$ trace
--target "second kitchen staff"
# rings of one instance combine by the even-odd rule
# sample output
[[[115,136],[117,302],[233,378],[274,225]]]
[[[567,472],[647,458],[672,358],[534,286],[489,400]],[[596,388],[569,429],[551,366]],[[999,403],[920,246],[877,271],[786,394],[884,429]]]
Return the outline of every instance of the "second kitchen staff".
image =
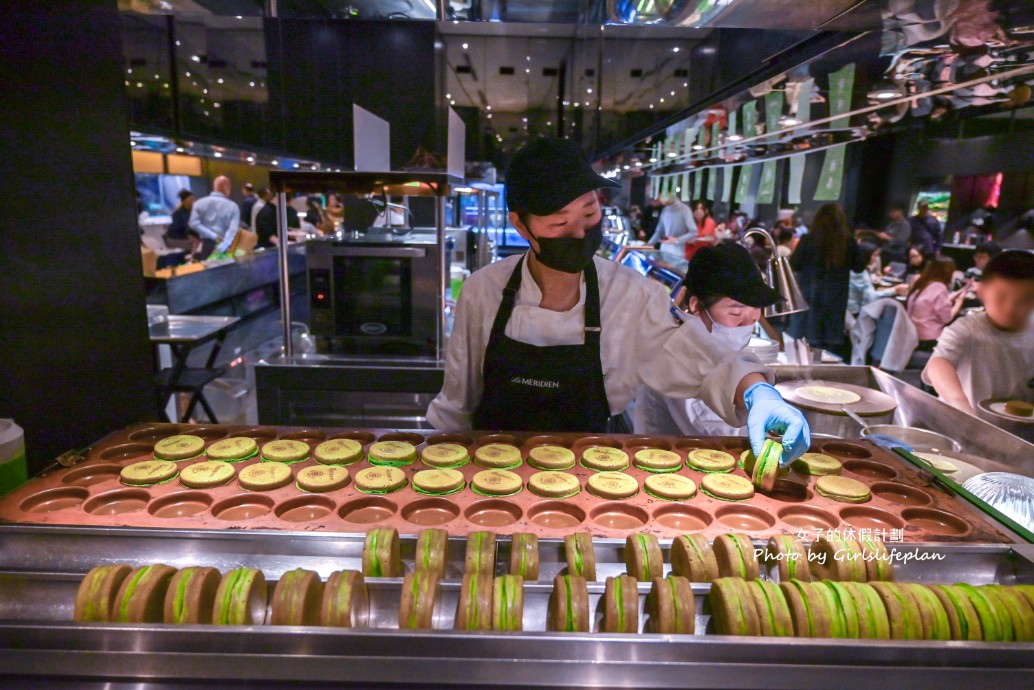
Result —
[[[810,431],[802,413],[784,401],[768,380],[772,373],[752,355],[723,348],[696,318],[679,326],[671,312],[672,303],[664,287],[623,266],[594,256],[602,241],[602,214],[595,190],[618,185],[594,172],[578,146],[568,140],[536,139],[514,155],[506,177],[510,221],[532,248],[525,254],[498,261],[474,273],[465,283],[457,306],[453,331],[449,341],[443,389],[428,408],[427,421],[440,430],[545,430],[589,433],[606,431],[610,416],[622,413],[643,384],[667,396],[701,399],[730,424],[742,426],[745,416],[751,445],[759,455],[768,430],[783,434],[784,463],[799,457],[810,445]]]

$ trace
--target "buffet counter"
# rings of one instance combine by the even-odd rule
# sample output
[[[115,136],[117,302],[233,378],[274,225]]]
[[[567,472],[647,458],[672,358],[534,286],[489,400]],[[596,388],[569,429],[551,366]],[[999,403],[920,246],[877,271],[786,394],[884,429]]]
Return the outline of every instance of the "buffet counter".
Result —
[[[863,586],[890,593],[879,581],[1007,586],[1034,584],[1034,547],[946,485],[932,484],[919,461],[861,440],[818,439],[811,449],[867,489],[864,503],[845,503],[817,492],[822,477],[797,464],[771,488],[739,501],[721,500],[710,477],[749,478],[745,439],[726,437],[687,438],[539,433],[438,434],[384,429],[245,427],[139,424],[116,432],[83,450],[74,465],[53,469],[0,501],[0,668],[7,687],[100,687],[113,679],[191,687],[238,682],[254,687],[310,687],[321,684],[397,687],[451,684],[460,687],[838,687],[861,666],[890,686],[973,687],[994,674],[996,687],[1029,687],[1034,677],[1034,648],[1030,642],[924,639],[923,628],[900,639],[805,638],[795,617],[796,637],[720,634],[729,627],[713,591],[728,581],[693,577],[678,602],[694,612],[681,634],[657,633],[660,575],[687,576],[685,533],[717,558],[716,575],[726,579],[738,567],[719,551],[743,536],[742,571],[790,588],[775,548],[786,538],[815,553],[821,540],[881,540],[893,571],[861,569]],[[259,570],[264,583],[249,590],[247,619],[230,625],[160,623],[161,607],[129,622],[75,622],[96,590],[80,585],[90,569],[118,564],[138,568],[160,563],[172,569],[211,566],[225,579],[242,568]],[[287,612],[281,590],[300,567],[312,573],[319,593],[344,571],[354,573],[364,595],[347,626],[273,624]],[[454,630],[474,571],[520,589],[509,630]],[[417,475],[433,456],[424,450],[442,444],[463,457],[456,470],[464,480],[458,490],[431,492]],[[187,481],[185,470],[217,453],[214,444],[233,438],[242,456],[226,479],[205,489]],[[550,496],[534,480],[543,447],[572,458],[576,493]],[[140,480],[140,462],[153,469],[154,456],[179,447],[185,434],[205,453],[174,463],[172,477]],[[565,585],[583,587],[585,628],[568,628],[555,611]],[[264,456],[298,451],[284,481],[262,490],[244,478],[276,466]],[[593,463],[623,458],[622,483],[635,482],[636,491],[617,494]],[[650,490],[677,476],[701,488],[678,500],[665,499]],[[618,600],[624,608],[623,633],[613,632],[616,577],[636,573]],[[727,474],[703,474],[698,463],[718,456],[733,463]],[[645,469],[649,457],[678,461],[666,474]],[[343,467],[323,464],[334,447],[352,453]],[[333,489],[305,491],[302,483],[335,475]],[[501,455],[520,453],[516,468],[489,469]],[[492,488],[495,476],[518,478],[517,490]],[[437,552],[424,540],[432,529],[443,530]],[[124,604],[109,610],[116,617],[137,609]],[[841,579],[812,565],[812,577]],[[518,567],[528,578],[505,580]]]

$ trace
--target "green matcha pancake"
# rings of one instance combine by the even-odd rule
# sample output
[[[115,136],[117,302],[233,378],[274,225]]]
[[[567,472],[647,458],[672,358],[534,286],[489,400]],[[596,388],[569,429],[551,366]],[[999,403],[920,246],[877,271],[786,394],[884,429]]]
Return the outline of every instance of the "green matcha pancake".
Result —
[[[634,456],[634,465],[638,468],[650,472],[659,473],[674,472],[681,468],[682,464],[682,459],[678,454],[671,451],[654,448],[646,448],[636,452]]]
[[[871,496],[869,487],[862,482],[847,477],[835,476],[822,476],[815,482],[815,491],[820,495],[835,501],[849,503],[862,503],[870,500]]]
[[[519,449],[512,445],[500,443],[492,443],[481,446],[475,451],[474,462],[479,466],[491,469],[511,469],[522,465],[522,457]]]
[[[130,486],[148,486],[163,483],[171,480],[178,474],[178,468],[175,462],[160,460],[151,460],[131,464],[123,468],[120,473],[120,479],[123,484]]]
[[[523,484],[521,477],[516,473],[505,470],[493,469],[479,472],[472,478],[471,485],[474,492],[486,496],[508,496],[516,494],[521,491]]]
[[[599,472],[589,477],[587,481],[587,489],[589,493],[601,498],[612,499],[623,499],[631,497],[638,493],[639,487],[637,480],[629,475],[618,472]]]
[[[533,447],[528,453],[528,464],[535,468],[543,471],[556,470],[566,470],[574,467],[576,462],[576,455],[569,449],[561,446],[551,445]]]
[[[736,461],[734,457],[728,453],[723,451],[706,449],[697,449],[689,452],[687,456],[687,465],[692,469],[705,473],[726,473],[731,471],[736,465]]]
[[[244,489],[252,491],[269,491],[285,486],[291,482],[293,474],[290,466],[284,463],[274,462],[263,462],[250,465],[242,469],[238,475],[238,483]]]
[[[161,440],[156,443],[153,450],[154,458],[158,460],[179,461],[192,459],[203,454],[205,442],[203,438],[192,435],[175,435]]]
[[[337,490],[347,486],[350,480],[350,474],[347,468],[336,466],[313,465],[302,469],[296,474],[296,484],[299,489],[314,493],[322,493]]]
[[[567,498],[577,495],[580,491],[580,484],[577,477],[566,472],[558,471],[541,471],[531,475],[528,481],[528,487],[531,492],[543,497],[558,498]]]
[[[692,480],[679,474],[664,474],[662,475],[651,475],[644,480],[644,490],[648,495],[665,500],[680,501],[689,499],[696,494],[697,488],[696,483]]]
[[[792,468],[810,475],[824,476],[841,474],[842,470],[842,465],[837,459],[824,453],[805,453],[791,465]]]
[[[464,475],[458,470],[446,468],[417,471],[413,477],[413,489],[419,493],[435,496],[450,495],[462,491],[466,485]]]
[[[469,463],[470,459],[466,447],[455,443],[440,443],[426,446],[421,453],[421,462],[429,467],[451,469],[461,467]]]
[[[354,439],[343,438],[329,440],[321,443],[313,450],[313,458],[319,463],[326,465],[345,465],[354,463],[363,458],[363,446]]]
[[[368,459],[371,464],[392,467],[402,467],[413,463],[416,459],[416,447],[407,442],[391,440],[373,443],[369,448]]]
[[[582,456],[581,463],[583,467],[599,472],[619,472],[629,468],[629,458],[626,452],[619,449],[606,446],[594,446],[584,449]]]
[[[251,458],[258,453],[258,446],[255,440],[249,437],[231,437],[214,442],[208,448],[206,452],[208,459],[213,461],[238,462]]]
[[[754,496],[754,487],[750,480],[737,475],[709,474],[701,480],[700,488],[703,493],[716,499],[730,501],[744,501]]]
[[[227,462],[211,460],[204,462],[197,463],[184,467],[180,474],[180,482],[183,486],[191,488],[208,488],[222,485],[228,483],[236,476],[236,470]]]
[[[355,487],[361,492],[371,494],[387,494],[404,488],[408,482],[403,471],[394,467],[370,467],[358,471],[355,476]]]
[[[294,440],[280,439],[264,444],[261,449],[262,461],[269,462],[279,462],[292,464],[306,460],[310,454],[310,446],[305,442]]]

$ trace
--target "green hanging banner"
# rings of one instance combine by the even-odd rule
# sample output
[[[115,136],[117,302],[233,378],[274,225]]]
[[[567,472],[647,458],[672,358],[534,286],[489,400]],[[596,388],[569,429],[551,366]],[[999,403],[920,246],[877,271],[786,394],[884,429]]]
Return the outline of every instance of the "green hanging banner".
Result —
[[[855,63],[850,63],[839,70],[829,75],[829,88],[830,96],[829,100],[830,116],[834,117],[849,112],[851,108],[852,94],[855,71]],[[834,119],[830,124],[830,128],[844,128],[849,126],[849,118]]]
[[[789,157],[789,175],[787,197],[787,203],[795,205],[803,202],[801,194],[803,177],[807,158],[806,154],[800,154]],[[798,95],[796,117],[802,124],[810,121],[811,99],[814,88],[814,80],[810,78],[801,83],[800,90]]]
[[[722,186],[721,201],[725,203],[729,203],[731,198],[733,172],[736,168],[733,166],[724,166],[721,168],[722,174]]]
[[[743,116],[743,134],[744,138],[749,138],[756,135],[756,101],[750,101],[742,106]]]
[[[842,144],[826,150],[823,164],[817,188],[813,200],[830,201],[836,201],[840,199],[846,150],[846,144]]]
[[[760,181],[756,200],[758,204],[773,204],[774,198],[776,175],[776,165],[777,161],[771,160],[763,162]]]
[[[688,196],[690,181],[690,173],[688,172],[683,173],[681,188],[682,192],[680,199],[681,198],[685,200]]]
[[[748,164],[740,167],[739,179],[737,184],[734,201],[741,204],[746,202],[748,198],[752,181],[754,170],[757,166],[754,164]]]
[[[704,171],[701,169],[695,172],[694,177],[693,192],[692,199],[697,200],[701,198],[702,194],[702,187]]]
[[[771,91],[765,95],[766,134],[774,135],[769,137],[769,141],[775,141],[774,133],[780,128],[779,121],[782,115],[785,98],[783,91]]]
[[[709,167],[707,173],[708,177],[706,198],[712,202],[716,201],[716,190],[717,176],[719,168],[717,167]]]

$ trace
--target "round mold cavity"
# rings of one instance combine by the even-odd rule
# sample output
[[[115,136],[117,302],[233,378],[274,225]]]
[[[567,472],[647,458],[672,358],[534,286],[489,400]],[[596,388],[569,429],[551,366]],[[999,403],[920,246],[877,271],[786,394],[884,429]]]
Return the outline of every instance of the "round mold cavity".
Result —
[[[840,522],[835,515],[819,509],[807,506],[789,506],[778,511],[778,517],[784,523],[800,530],[811,531],[822,531],[834,529]]]
[[[839,441],[834,441],[821,444],[822,452],[826,454],[848,459],[867,459],[872,457],[872,452],[864,446],[858,444]]]
[[[676,442],[674,446],[675,449],[687,452],[694,450],[714,449],[715,445],[707,440],[701,439],[692,439],[692,438]]]
[[[304,429],[286,433],[280,435],[280,439],[285,440],[294,440],[301,441],[313,444],[318,444],[326,439],[326,434],[321,431],[313,429]]]
[[[898,516],[886,511],[864,506],[849,506],[840,510],[840,517],[842,521],[857,529],[885,530],[890,529],[903,529],[904,521]]]
[[[588,436],[586,437],[578,438],[572,445],[582,449],[597,446],[602,446],[622,449],[622,443],[610,437],[604,436]]]
[[[586,515],[584,511],[577,506],[559,501],[545,501],[533,505],[528,511],[528,517],[531,522],[541,527],[558,530],[577,527],[585,521]]]
[[[153,444],[143,443],[130,443],[114,446],[105,450],[100,453],[99,458],[106,461],[117,460],[124,460],[153,454]]]
[[[334,502],[325,497],[315,496],[299,496],[280,503],[275,509],[275,515],[280,519],[291,522],[309,522],[322,519],[331,513],[334,508]]]
[[[38,513],[47,513],[79,507],[89,496],[87,489],[80,487],[63,487],[39,492],[31,495],[22,501],[19,507],[23,512]]]
[[[272,499],[266,496],[253,494],[240,494],[218,502],[212,509],[212,515],[218,519],[229,521],[241,521],[253,519],[268,514],[273,508],[274,503]]]
[[[873,495],[894,504],[905,506],[923,506],[932,503],[932,498],[926,492],[914,487],[895,482],[877,482],[872,484],[870,488]]]
[[[455,519],[460,513],[459,507],[453,502],[439,498],[432,498],[418,501],[406,505],[401,512],[403,519],[410,523],[424,527],[433,527],[445,524]]]
[[[69,485],[84,486],[82,487],[90,486],[111,480],[117,480],[121,471],[121,466],[113,464],[94,464],[79,467],[66,472],[62,478],[62,482]]]
[[[749,533],[771,529],[775,524],[775,520],[768,512],[749,505],[730,505],[722,507],[715,511],[715,517],[722,524],[732,529]]]
[[[688,532],[701,531],[710,525],[713,519],[711,515],[705,511],[694,507],[676,504],[661,507],[653,511],[653,522],[664,527],[681,532]]]
[[[843,463],[843,469],[855,475],[871,479],[890,480],[897,477],[897,471],[891,467],[882,463],[863,460],[849,460]]]
[[[339,511],[340,517],[347,522],[355,524],[371,524],[381,522],[390,518],[396,514],[398,510],[397,504],[385,498],[379,497],[363,498],[345,503]]]
[[[165,519],[174,519],[194,516],[207,510],[213,504],[213,499],[209,494],[199,491],[185,491],[166,495],[151,502],[147,511],[154,517]]]
[[[511,434],[504,434],[498,433],[496,434],[490,434],[479,437],[476,441],[477,445],[485,445],[495,443],[514,445],[519,445],[519,441],[517,437]]]
[[[367,445],[374,442],[376,440],[376,436],[372,433],[359,431],[351,431],[332,435],[329,439],[351,439],[356,441],[363,445]]]
[[[376,440],[381,441],[400,441],[409,443],[415,446],[424,442],[424,437],[418,434],[403,432],[395,432],[382,435]]]
[[[537,435],[529,438],[525,441],[525,445],[529,448],[538,446],[551,445],[565,447],[569,448],[572,444],[572,441],[559,436],[549,435]],[[480,442],[484,444],[483,438]]]
[[[426,438],[426,443],[429,445],[444,443],[449,443],[456,444],[468,447],[473,445],[474,441],[472,437],[462,434],[436,434]]]
[[[660,439],[648,437],[634,437],[625,441],[625,447],[638,449],[653,448],[672,451],[672,444]]]
[[[738,458],[739,454],[750,448],[749,442],[745,439],[732,439],[722,443],[722,449],[733,454]]]
[[[637,507],[614,502],[612,503],[605,503],[596,507],[591,511],[590,517],[595,525],[608,529],[617,530],[629,530],[642,528],[648,521],[649,517],[645,511]]]
[[[235,437],[242,437],[251,438],[257,442],[260,446],[265,443],[273,440],[277,437],[277,433],[274,429],[266,427],[254,427],[238,430],[234,430],[230,432],[230,436]]]
[[[200,427],[187,427],[176,433],[198,436],[202,438],[206,441],[212,441],[221,439],[227,437],[228,433],[227,428],[202,426]]]
[[[807,484],[787,479],[780,479],[776,481],[774,489],[764,495],[774,500],[786,503],[800,503],[809,501],[813,498],[813,494],[809,489]]]
[[[146,507],[150,499],[150,494],[144,489],[124,489],[104,493],[93,497],[83,504],[83,511],[95,515],[112,516],[141,511]]]
[[[463,516],[470,522],[480,526],[492,528],[505,527],[513,524],[520,520],[523,513],[519,506],[510,502],[499,500],[488,500],[477,502],[467,507]]]
[[[164,426],[150,426],[138,429],[130,433],[127,437],[129,441],[153,444],[160,440],[169,436],[181,433],[185,426],[175,425],[174,426],[166,425]]]
[[[964,536],[971,531],[970,525],[964,520],[947,512],[926,508],[907,508],[900,514],[909,527],[917,528],[931,534],[949,536]]]

